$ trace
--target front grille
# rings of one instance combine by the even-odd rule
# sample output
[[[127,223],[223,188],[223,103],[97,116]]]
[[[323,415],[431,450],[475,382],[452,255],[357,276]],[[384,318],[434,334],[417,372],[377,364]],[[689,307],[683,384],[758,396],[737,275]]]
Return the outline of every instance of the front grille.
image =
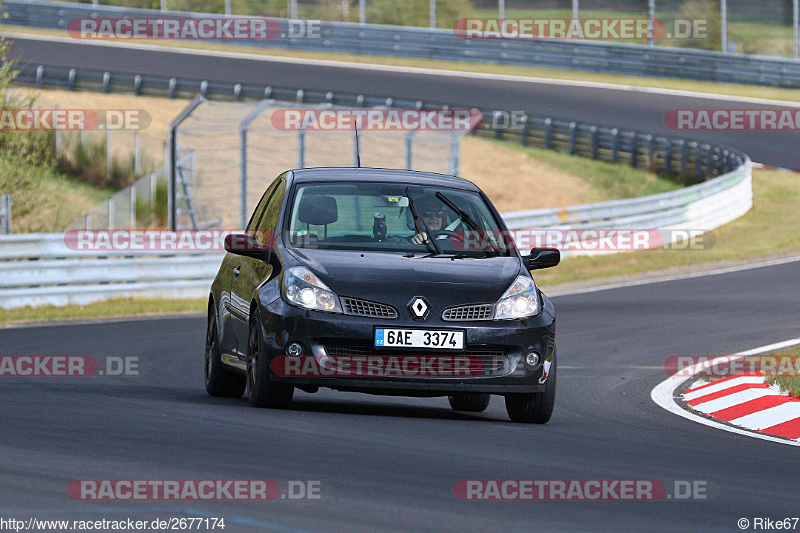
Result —
[[[431,355],[440,354],[444,356],[465,356],[475,360],[480,360],[483,375],[493,375],[498,373],[503,369],[508,357],[508,352],[501,349],[492,349],[475,347],[464,352],[450,353],[433,350],[425,350],[415,349],[412,354],[405,350],[404,355]],[[326,354],[335,361],[337,356],[357,356],[390,355],[395,352],[378,352],[369,342],[330,340],[323,343]]]
[[[442,319],[446,321],[463,321],[490,320],[493,318],[494,308],[494,304],[477,304],[463,306],[453,307],[445,309],[442,315]]]
[[[368,317],[385,318],[397,318],[398,314],[395,308],[389,305],[352,298],[342,298],[343,312],[348,315],[352,315]]]

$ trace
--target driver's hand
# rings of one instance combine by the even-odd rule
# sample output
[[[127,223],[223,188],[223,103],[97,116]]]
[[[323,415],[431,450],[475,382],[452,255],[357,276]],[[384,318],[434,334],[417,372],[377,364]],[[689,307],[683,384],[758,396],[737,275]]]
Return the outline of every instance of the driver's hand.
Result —
[[[412,237],[411,241],[413,244],[420,245],[428,242],[428,235],[424,232],[420,232],[422,233],[417,234]]]

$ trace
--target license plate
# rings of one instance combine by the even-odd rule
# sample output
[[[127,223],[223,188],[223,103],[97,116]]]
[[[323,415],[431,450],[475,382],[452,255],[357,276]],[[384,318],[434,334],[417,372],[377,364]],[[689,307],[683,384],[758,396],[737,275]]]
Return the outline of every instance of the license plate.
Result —
[[[391,347],[460,350],[464,349],[464,331],[405,329],[375,328],[375,347]]]

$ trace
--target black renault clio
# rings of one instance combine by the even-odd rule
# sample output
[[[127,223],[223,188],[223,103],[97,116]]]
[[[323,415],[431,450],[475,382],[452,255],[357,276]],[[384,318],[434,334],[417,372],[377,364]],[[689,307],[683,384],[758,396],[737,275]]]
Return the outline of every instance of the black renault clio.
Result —
[[[290,403],[295,388],[312,393],[323,387],[344,391],[413,396],[447,396],[454,410],[478,412],[487,409],[491,394],[503,395],[509,417],[515,422],[544,423],[550,419],[555,401],[556,381],[555,312],[551,301],[537,289],[529,271],[557,265],[560,258],[558,250],[536,249],[524,256],[516,249],[498,212],[480,189],[464,178],[408,171],[362,168],[316,168],[284,172],[270,185],[257,206],[244,233],[226,236],[226,255],[210,291],[205,359],[205,387],[211,396],[240,397],[245,391],[254,406],[283,407]]]

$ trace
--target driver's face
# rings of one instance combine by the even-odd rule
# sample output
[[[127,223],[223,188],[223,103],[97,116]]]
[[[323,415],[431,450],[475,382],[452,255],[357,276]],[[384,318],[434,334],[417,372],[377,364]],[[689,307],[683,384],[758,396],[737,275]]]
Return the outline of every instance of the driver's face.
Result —
[[[443,229],[444,215],[443,211],[439,209],[433,208],[423,210],[422,217],[426,225],[430,230],[434,231]]]

